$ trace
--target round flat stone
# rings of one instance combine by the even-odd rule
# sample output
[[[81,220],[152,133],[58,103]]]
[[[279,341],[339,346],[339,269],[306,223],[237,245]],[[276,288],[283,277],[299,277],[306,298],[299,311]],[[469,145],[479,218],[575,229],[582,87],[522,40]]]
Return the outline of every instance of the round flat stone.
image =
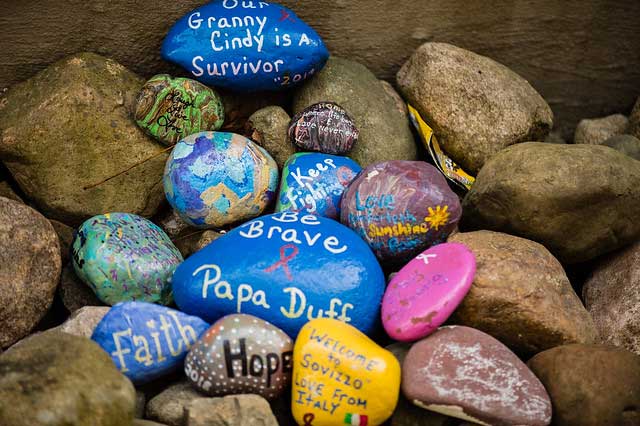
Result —
[[[358,140],[359,132],[354,122],[343,108],[332,102],[320,102],[307,107],[292,118],[288,132],[289,140],[303,151],[316,151],[328,154],[343,155],[349,152]]]

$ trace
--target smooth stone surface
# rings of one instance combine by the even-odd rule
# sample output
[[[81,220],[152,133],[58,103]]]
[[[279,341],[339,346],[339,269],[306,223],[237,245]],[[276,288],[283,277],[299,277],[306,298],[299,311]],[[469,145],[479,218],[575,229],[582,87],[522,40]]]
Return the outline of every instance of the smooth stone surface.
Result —
[[[60,280],[57,289],[57,293],[68,312],[72,313],[86,306],[103,306],[104,304],[95,294],[76,274],[72,264],[68,262],[62,269]]]
[[[190,316],[176,310],[153,304],[142,302],[125,302],[113,306],[97,326],[91,338],[99,344],[109,355],[119,370],[137,384],[144,383],[167,374],[179,368],[189,350],[210,325],[197,317]]]
[[[186,375],[198,390],[208,395],[215,396],[250,393],[260,395],[270,400],[277,398],[288,386],[291,378],[293,342],[284,332],[271,324],[251,315],[233,314],[224,317],[214,323],[201,337],[189,352],[184,365]]]
[[[78,277],[90,287],[101,301],[110,305],[125,301],[142,301],[168,304],[172,301],[170,279],[175,267],[183,260],[181,254],[168,237],[159,227],[148,220],[136,215],[125,213],[108,213],[88,219],[78,230],[72,246],[74,269]]]
[[[521,142],[544,139],[553,126],[553,114],[549,106],[536,90],[523,78],[507,67],[489,58],[450,44],[429,42],[419,47],[398,72],[396,80],[400,91],[408,102],[416,109],[434,131],[443,150],[464,170],[475,175],[487,160],[506,147]]]
[[[33,426],[121,426],[131,424],[134,415],[135,389],[129,380],[117,371],[110,358],[91,340],[57,331],[48,331],[24,340],[0,356],[0,424],[10,426],[28,425]]]
[[[54,220],[49,220],[55,231],[58,236],[60,248],[60,252],[62,265],[66,265],[70,261],[71,246],[73,242],[74,234],[75,230],[71,227],[61,222]]]
[[[538,243],[506,234],[487,231],[466,232],[450,236],[449,241],[465,244],[475,254],[478,267],[470,290],[451,318],[451,322],[479,329],[493,336],[518,354],[529,356],[552,347],[570,343],[595,343],[598,339],[598,333],[593,320],[574,291],[562,266],[545,247]]]
[[[640,139],[640,98],[639,96],[629,117],[629,123],[628,128],[626,132],[632,135],[639,139]]]
[[[221,398],[201,398],[193,401],[187,408],[185,412],[186,426],[278,426],[278,422],[273,414],[267,401],[263,398],[257,395],[238,395],[228,396]]]
[[[330,219],[291,212],[282,212],[261,217],[237,227],[190,257],[178,267],[173,277],[173,290],[176,303],[181,310],[213,322],[226,314],[237,313],[251,314],[270,322],[293,338],[309,319],[319,317],[337,318],[351,324],[366,333],[371,332],[377,320],[379,306],[385,284],[383,272],[367,244],[348,228]]]
[[[245,137],[236,134],[223,132],[201,132],[182,139],[175,147],[166,165],[164,180],[165,193],[168,201],[186,223],[199,228],[220,227],[253,218],[261,214],[275,197],[278,181],[278,171],[276,163],[266,151]]]
[[[28,334],[43,317],[52,305],[61,270],[61,263],[58,237],[49,221],[35,210],[20,202],[0,197],[0,350],[11,345]]]
[[[455,229],[462,212],[458,197],[449,187],[443,175],[434,167],[422,161],[387,161],[366,167],[344,192],[341,204],[341,222],[347,225],[362,237],[372,248],[381,262],[402,265],[429,247],[445,241],[448,235]]]
[[[165,389],[149,401],[146,406],[145,417],[149,419],[167,424],[169,426],[184,426],[186,422],[184,418],[185,408],[196,399],[205,397],[205,395],[198,392],[186,379],[170,386]]]
[[[629,121],[627,117],[621,114],[616,114],[605,117],[590,119],[584,119],[579,122],[575,130],[574,139],[574,144],[601,144],[611,137],[624,133],[627,128]]]
[[[359,165],[349,158],[317,153],[298,153],[289,158],[284,167],[275,211],[279,212],[287,210],[327,217],[340,220],[340,202],[345,189],[362,169]]]
[[[605,140],[601,145],[608,146],[633,158],[640,161],[640,139],[631,135],[616,135]]]
[[[402,374],[402,389],[405,396],[415,404],[429,410],[481,424],[498,426],[517,425],[544,426],[550,424],[552,411],[551,402],[543,385],[517,356],[496,339],[480,331],[468,327],[448,326],[440,329],[412,346],[403,363]]]
[[[288,139],[288,129],[291,119],[286,111],[280,106],[275,105],[265,107],[258,110],[251,115],[246,122],[244,134],[266,150],[272,156],[281,171],[289,157],[295,153],[295,146]]]
[[[619,348],[609,346],[573,344],[554,348],[538,354],[528,362],[529,367],[540,379],[548,391],[553,403],[553,425],[562,426],[597,426],[608,425],[631,426],[640,424],[640,356]]]
[[[291,121],[288,131],[289,140],[303,151],[315,151],[335,155],[346,155],[358,140],[359,132],[346,110],[337,104],[330,102],[320,102],[306,108],[295,115]]]
[[[213,2],[193,10],[176,22],[169,31],[162,45],[162,59],[181,65],[193,77],[208,85],[240,91],[281,90],[297,85],[321,69],[330,54],[319,35],[290,10],[278,4],[261,1],[247,2],[227,0],[220,2]]]
[[[81,308],[76,311],[59,327],[60,331],[70,334],[83,337],[90,338],[92,335],[96,327],[107,313],[108,313],[111,307],[93,306],[87,306]]]
[[[503,232],[540,242],[562,262],[571,264],[586,261],[616,249],[634,241],[640,237],[640,223],[634,213],[640,209],[640,162],[610,148],[596,145],[559,145],[532,142],[515,145],[500,152],[486,164],[478,175],[474,185],[463,201],[463,215],[461,228],[465,230],[485,229]]]
[[[167,145],[175,144],[181,139],[194,133],[218,130],[224,122],[224,110],[221,98],[214,90],[194,80],[183,78],[173,78],[166,74],[159,74],[148,80],[142,88],[136,100],[135,118],[136,124],[140,127],[149,135]]]
[[[457,307],[470,289],[476,270],[475,256],[469,248],[459,243],[443,243],[424,251],[402,268],[389,282],[382,301],[381,316],[383,325],[388,335],[398,341],[415,341],[430,334],[443,324]]]
[[[324,318],[314,320],[306,324],[301,331],[295,343],[292,400],[293,415],[298,424],[311,424],[315,426],[331,426],[339,424],[376,426],[386,421],[394,411],[398,400],[400,385],[400,364],[393,354],[378,345],[353,327],[336,320]]]

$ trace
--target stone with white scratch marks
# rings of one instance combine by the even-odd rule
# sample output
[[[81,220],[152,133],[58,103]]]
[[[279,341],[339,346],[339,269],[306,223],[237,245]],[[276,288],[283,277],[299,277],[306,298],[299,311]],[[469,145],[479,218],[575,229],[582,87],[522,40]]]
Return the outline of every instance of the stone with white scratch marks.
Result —
[[[550,424],[552,410],[550,398],[541,382],[516,355],[496,339],[478,330],[460,326],[440,327],[436,332],[412,346],[403,363],[402,374],[402,389],[405,396],[415,404],[423,408],[483,425],[504,426],[526,425],[531,426],[545,426]]]
[[[190,349],[210,325],[198,317],[190,316],[170,308],[143,302],[126,302],[118,304],[111,308],[94,330],[91,338],[109,354],[117,368],[137,385],[160,377],[178,369]]]
[[[289,140],[303,151],[316,151],[328,154],[344,155],[350,151],[358,140],[359,132],[354,122],[345,110],[337,104],[329,102],[320,102],[306,108],[292,118],[288,132]]]
[[[189,352],[185,361],[185,372],[190,381],[200,391],[211,396],[220,396],[234,394],[258,394],[270,400],[277,398],[289,384],[291,378],[293,342],[283,331],[269,323],[251,315],[233,314],[221,318],[207,330]]]

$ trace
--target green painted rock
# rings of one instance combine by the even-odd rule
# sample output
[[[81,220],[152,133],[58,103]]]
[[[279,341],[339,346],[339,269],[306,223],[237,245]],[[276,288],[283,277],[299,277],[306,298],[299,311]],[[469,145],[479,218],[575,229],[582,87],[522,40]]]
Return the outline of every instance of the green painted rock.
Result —
[[[194,80],[186,78],[173,78],[166,74],[160,74],[151,78],[143,87],[138,96],[136,103],[135,118],[136,122],[146,133],[167,145],[175,144],[181,139],[194,133],[217,130],[221,127],[224,121],[224,110],[220,96],[212,89]]]

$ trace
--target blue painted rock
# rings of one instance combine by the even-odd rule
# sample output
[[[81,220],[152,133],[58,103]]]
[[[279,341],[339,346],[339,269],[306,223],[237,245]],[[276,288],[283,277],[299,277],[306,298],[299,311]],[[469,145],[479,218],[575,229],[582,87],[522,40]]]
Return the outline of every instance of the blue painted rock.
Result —
[[[343,155],[349,152],[358,139],[359,132],[354,123],[345,110],[337,104],[329,102],[321,102],[310,106],[298,113],[291,121],[288,132],[289,140],[304,151],[317,151],[329,154]]]
[[[277,4],[262,1],[224,0],[210,3],[192,11],[180,19],[170,30],[162,45],[162,58],[183,67],[194,77],[206,84],[238,91],[275,90],[288,88],[298,84],[319,71],[328,59],[329,53],[319,35],[290,10]]]
[[[102,302],[111,305],[125,301],[143,301],[164,304],[172,302],[170,279],[174,270],[183,259],[180,253],[166,234],[157,226],[145,218],[130,213],[107,213],[87,220],[79,227],[72,244],[73,266],[78,277],[88,285]]]
[[[343,193],[346,188],[361,170],[360,166],[349,158],[316,153],[297,153],[290,157],[283,167],[282,176],[276,208],[277,212],[288,210],[339,219],[340,211],[340,202]]]
[[[341,203],[341,221],[357,232],[372,248],[381,262],[390,265],[402,265],[429,247],[445,241],[447,237],[456,227],[462,212],[458,197],[449,187],[443,175],[434,167],[422,161],[404,161],[398,160],[378,163],[369,166],[360,173],[344,193]]]
[[[179,368],[189,350],[210,325],[197,317],[187,315],[176,310],[161,306],[142,302],[124,302],[112,307],[95,329],[91,338],[99,344],[112,358],[118,369],[135,383],[143,383],[158,378]]]
[[[245,137],[236,134],[223,132],[201,132],[189,136],[183,139],[176,145],[167,162],[164,175],[164,187],[167,200],[184,221],[195,227],[204,228],[220,227],[240,221],[245,221],[261,214],[274,198],[278,180],[278,171],[276,163],[266,151]]]
[[[174,298],[181,311],[212,321],[231,313],[247,313],[265,319],[294,338],[302,326],[311,318],[328,317],[347,322],[366,333],[371,332],[376,321],[385,284],[384,275],[373,253],[364,241],[348,228],[331,219],[292,212],[282,212],[257,218],[230,231],[190,257],[178,267],[173,277]]]
[[[270,400],[277,398],[290,383],[292,366],[293,341],[283,331],[269,323],[252,315],[240,314],[233,314],[221,318],[207,330],[189,352],[185,361],[185,373],[194,386],[203,393],[214,396],[220,396],[234,394],[258,394]]]

